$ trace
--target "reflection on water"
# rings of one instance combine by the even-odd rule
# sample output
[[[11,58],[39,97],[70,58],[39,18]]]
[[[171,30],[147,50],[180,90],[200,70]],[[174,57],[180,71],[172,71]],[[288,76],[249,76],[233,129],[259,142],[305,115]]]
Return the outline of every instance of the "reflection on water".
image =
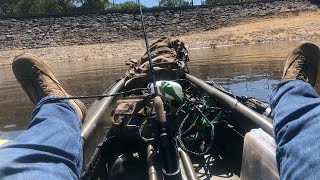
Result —
[[[60,63],[48,64],[55,73],[60,82],[67,92],[73,95],[83,95],[98,94],[105,91],[114,81],[122,76],[126,69],[124,62],[129,57],[124,57],[120,58],[95,61],[72,62],[64,63]],[[15,137],[18,133],[14,133],[11,131],[17,131],[25,129],[28,125],[30,121],[32,111],[34,107],[15,79],[13,74],[11,68],[1,69],[0,76],[0,108],[0,138]],[[84,103],[88,106],[95,100],[84,100]]]
[[[211,79],[220,84],[225,88],[231,90],[234,94],[242,96],[243,95],[256,97],[268,103],[272,89],[278,84],[281,79],[286,56],[298,42],[278,42],[276,43],[272,43],[253,45],[239,46],[210,49],[205,49],[193,51],[191,53],[191,61],[189,65],[192,74],[203,79]],[[315,42],[320,44],[320,39]],[[320,89],[318,84],[315,89]]]
[[[284,61],[288,53],[294,46],[298,42],[282,42],[268,44],[228,47],[209,49],[193,50],[189,53],[191,61],[188,64],[191,74],[205,80],[211,79],[238,95],[254,96],[264,101],[268,101],[271,91],[281,78]],[[105,90],[117,79],[124,75],[126,68],[124,61],[129,58],[127,57],[109,59],[93,61],[74,62],[49,64],[52,68],[63,87],[71,94],[76,95],[84,95],[97,94],[101,93]],[[11,139],[27,127],[31,117],[33,106],[16,81],[12,73],[11,68],[1,69],[0,76],[0,138],[7,138]],[[85,103],[88,107],[94,100],[86,100]]]

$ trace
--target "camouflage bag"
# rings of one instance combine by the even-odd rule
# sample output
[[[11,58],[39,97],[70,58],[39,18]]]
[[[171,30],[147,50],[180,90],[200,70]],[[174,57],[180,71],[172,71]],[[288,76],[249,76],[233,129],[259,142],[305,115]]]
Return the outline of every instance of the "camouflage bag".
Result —
[[[184,74],[188,72],[187,64],[186,64],[189,60],[188,51],[183,42],[177,39],[173,39],[166,37],[162,37],[150,46],[150,54],[152,59],[154,72],[155,74],[156,80],[171,80],[181,78]],[[146,52],[145,55],[139,60],[129,59],[126,63],[129,67],[126,73],[126,83],[125,85],[126,89],[131,89],[135,88],[146,87],[148,83],[152,82],[152,77],[150,69],[148,56]]]

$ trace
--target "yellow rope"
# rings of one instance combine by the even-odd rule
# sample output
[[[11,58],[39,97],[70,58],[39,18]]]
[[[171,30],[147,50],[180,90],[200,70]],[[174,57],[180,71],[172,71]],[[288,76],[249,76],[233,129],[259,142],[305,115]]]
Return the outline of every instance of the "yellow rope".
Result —
[[[9,141],[10,140],[0,139],[0,145],[1,145]]]

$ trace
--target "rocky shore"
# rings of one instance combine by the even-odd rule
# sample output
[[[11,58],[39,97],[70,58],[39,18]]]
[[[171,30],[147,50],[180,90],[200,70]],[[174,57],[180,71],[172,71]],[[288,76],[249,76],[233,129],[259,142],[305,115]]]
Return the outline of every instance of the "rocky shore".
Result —
[[[320,9],[312,9],[314,10],[283,13],[279,15],[272,15],[264,17],[252,17],[240,22],[235,25],[231,25],[213,30],[209,30],[204,32],[190,33],[186,33],[183,35],[173,37],[183,39],[192,53],[192,49],[199,48],[216,48],[220,46],[249,44],[260,43],[264,43],[274,41],[307,40],[320,39]],[[17,48],[10,50],[0,50],[0,67],[6,67],[10,65],[14,57],[24,52],[29,52],[41,57],[50,63],[54,62],[77,61],[100,59],[106,59],[107,57],[122,56],[141,55],[145,50],[143,40],[125,40],[121,41],[106,43],[99,43],[87,45],[74,45],[27,49]],[[151,41],[155,39],[151,37]]]

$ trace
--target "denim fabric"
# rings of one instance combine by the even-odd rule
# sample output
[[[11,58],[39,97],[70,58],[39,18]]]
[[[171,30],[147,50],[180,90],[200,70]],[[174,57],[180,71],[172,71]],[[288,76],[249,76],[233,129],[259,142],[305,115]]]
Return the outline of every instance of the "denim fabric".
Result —
[[[286,81],[279,84],[272,94],[271,104],[272,108],[272,115],[274,118],[274,133],[277,144],[277,153],[276,153],[279,171],[281,179],[313,179],[317,180],[320,179],[320,97],[310,84],[300,80],[289,80],[291,81]]]
[[[70,102],[65,100],[61,101],[53,101],[47,102],[46,99],[54,97],[46,97],[38,103],[32,115],[32,120],[27,130],[25,131],[14,140],[1,146],[0,147],[0,179],[24,179],[28,180],[41,179],[56,179],[76,179],[80,176],[82,165],[82,146],[80,132],[81,123],[75,109]]]

